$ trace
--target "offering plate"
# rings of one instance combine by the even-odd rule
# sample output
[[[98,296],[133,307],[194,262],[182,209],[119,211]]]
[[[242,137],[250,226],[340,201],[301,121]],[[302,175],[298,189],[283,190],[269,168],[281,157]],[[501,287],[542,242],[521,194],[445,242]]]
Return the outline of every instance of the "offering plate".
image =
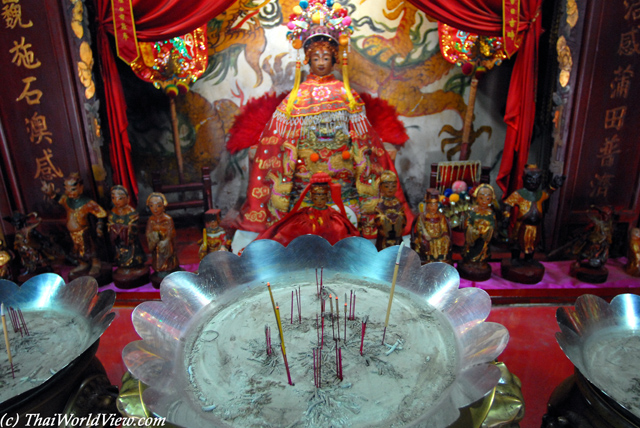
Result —
[[[33,277],[20,286],[10,281],[0,279],[0,300],[5,306],[5,316],[13,362],[15,378],[12,374],[3,338],[0,347],[0,409],[8,409],[35,397],[36,401],[44,401],[45,397],[36,398],[34,394],[41,388],[45,388],[49,380],[68,370],[63,370],[91,348],[97,349],[96,343],[116,315],[111,310],[115,300],[115,292],[108,290],[97,294],[98,286],[96,280],[90,277],[82,277],[65,284],[63,278],[53,273],[45,273]],[[22,333],[14,331],[8,308],[20,309],[28,331]]]
[[[610,413],[630,413],[630,415],[617,417],[634,421],[636,427],[640,421],[640,296],[632,294],[622,294],[613,298],[610,304],[598,296],[586,294],[581,296],[576,300],[575,307],[559,308],[555,316],[561,331],[555,334],[561,348],[579,372],[583,376],[603,394],[611,399],[610,404],[619,410]],[[611,421],[611,415],[604,420]]]
[[[492,304],[487,293],[477,288],[459,289],[459,275],[453,267],[440,263],[421,266],[419,255],[407,248],[391,247],[379,252],[371,242],[362,238],[347,238],[332,246],[320,237],[305,234],[285,247],[275,241],[263,240],[252,242],[240,256],[227,252],[210,253],[200,264],[199,273],[177,272],[166,277],[160,287],[161,301],[141,303],[132,314],[134,327],[142,339],[128,344],[123,351],[123,359],[130,372],[148,386],[143,395],[144,405],[159,416],[166,417],[168,422],[185,427],[215,426],[220,427],[260,426],[327,426],[327,419],[313,420],[314,404],[331,389],[339,394],[323,401],[347,407],[331,421],[332,426],[379,426],[360,420],[363,412],[380,411],[387,426],[447,427],[459,417],[459,409],[480,399],[493,390],[502,375],[492,363],[507,345],[508,333],[504,326],[486,321]],[[368,316],[364,352],[360,354],[361,339],[351,337],[343,349],[345,357],[344,379],[315,389],[311,344],[316,338],[316,277],[318,273],[323,284],[341,299],[351,286],[357,290],[356,320],[349,320],[349,330],[360,329],[361,322]],[[307,323],[309,347],[286,344],[294,386],[287,381],[268,284],[280,305],[285,342],[296,334],[297,308],[290,322],[289,297],[298,286],[302,297],[302,326]],[[369,373],[376,377],[381,370],[376,361],[386,366],[411,359],[415,354],[416,366],[407,365],[399,378],[417,385],[402,385],[407,397],[424,396],[430,398],[387,407],[387,400],[378,397],[393,394],[393,379],[389,378],[389,387],[372,388],[364,393],[357,383],[369,384]],[[234,361],[234,354],[244,352],[254,342],[265,341],[265,324],[247,327],[247,319],[260,319],[263,311],[272,321],[275,381],[270,380],[271,391],[264,391],[260,363],[264,355]],[[306,410],[278,421],[242,423],[228,415],[244,409],[226,409],[216,396],[235,393],[261,418],[271,412],[270,406],[282,404],[282,415],[300,403],[314,403]],[[385,346],[381,342],[393,276],[397,278]],[[194,350],[214,345],[221,347],[201,354],[201,365],[195,366]],[[389,355],[383,352],[398,344],[399,331],[408,340]],[[330,320],[326,319],[325,341],[333,345]],[[270,393],[290,392],[295,399],[278,399]],[[213,392],[211,397],[198,388],[208,385]],[[415,329],[409,329],[412,313],[417,321]],[[339,401],[351,394],[354,401]],[[344,289],[337,285],[339,281],[350,285]],[[331,377],[328,367],[323,377]],[[352,374],[359,369],[361,378]],[[341,313],[339,329],[344,321]],[[432,385],[441,385],[431,391]]]

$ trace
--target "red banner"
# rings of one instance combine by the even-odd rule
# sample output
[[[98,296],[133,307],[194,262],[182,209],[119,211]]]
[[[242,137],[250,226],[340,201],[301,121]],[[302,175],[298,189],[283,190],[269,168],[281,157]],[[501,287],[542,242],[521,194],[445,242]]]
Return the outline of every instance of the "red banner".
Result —
[[[503,0],[503,28],[504,50],[509,58],[519,49],[521,40],[518,36],[520,0]]]
[[[139,55],[139,48],[135,29],[135,25],[131,0],[111,0],[113,20],[114,24],[114,32],[116,43],[118,57],[129,64],[137,59]]]

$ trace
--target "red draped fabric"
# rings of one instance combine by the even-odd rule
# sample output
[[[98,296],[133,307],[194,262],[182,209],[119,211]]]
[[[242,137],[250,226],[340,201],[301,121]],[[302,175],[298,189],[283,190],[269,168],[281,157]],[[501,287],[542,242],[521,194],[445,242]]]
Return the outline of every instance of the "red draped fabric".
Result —
[[[523,39],[516,57],[510,83],[504,120],[507,125],[507,129],[502,160],[497,179],[498,184],[506,196],[522,186],[522,175],[528,156],[534,121],[538,47],[538,41],[542,31],[540,15],[542,0],[514,0],[514,3],[519,4],[519,15],[518,32]],[[444,23],[461,30],[489,36],[503,36],[503,18],[502,3],[512,4],[512,0],[408,0],[414,5],[428,15]]]
[[[108,33],[113,34],[114,28],[112,13],[111,0],[95,0],[97,20],[97,41],[104,84],[109,128],[111,136],[110,159],[113,171],[114,184],[121,184],[128,188],[133,198],[137,197],[138,187],[130,154],[131,147],[127,131],[128,123],[126,112],[126,105],[116,64],[116,57],[110,45]],[[236,0],[131,0],[138,41],[160,41],[183,35],[203,25],[229,7]]]

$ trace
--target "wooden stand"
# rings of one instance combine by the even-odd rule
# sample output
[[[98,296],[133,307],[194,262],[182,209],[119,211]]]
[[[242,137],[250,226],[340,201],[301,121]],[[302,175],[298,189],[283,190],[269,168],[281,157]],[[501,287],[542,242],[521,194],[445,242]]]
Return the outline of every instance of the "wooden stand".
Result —
[[[40,274],[44,273],[53,272],[53,269],[45,266],[46,267],[41,267],[39,268],[34,272],[23,274],[18,275],[16,279],[16,283],[18,284],[22,284],[31,278]]]
[[[116,287],[122,289],[131,289],[140,287],[150,282],[150,278],[149,277],[150,269],[147,265],[139,268],[118,268],[113,274],[113,282]]]
[[[457,265],[457,269],[459,273],[461,278],[473,281],[479,282],[489,280],[492,274],[491,266],[485,262],[468,262],[460,261]]]
[[[594,268],[589,266],[585,266],[577,261],[571,265],[569,274],[579,280],[584,282],[598,284],[606,282],[608,275],[608,269],[603,266],[599,268]]]
[[[153,287],[159,290],[161,282],[163,281],[165,277],[174,272],[182,271],[185,269],[179,268],[178,269],[171,271],[154,272],[150,275],[150,279]]]
[[[501,273],[502,277],[510,281],[525,284],[535,284],[541,281],[545,273],[545,269],[543,265],[537,261],[533,260],[514,260],[510,258],[502,259],[501,266]]]
[[[98,282],[98,286],[104,286],[110,284],[112,281],[112,269],[111,265],[105,262],[101,262],[101,267],[100,271],[96,276],[92,275],[96,280]],[[73,271],[69,273],[69,282],[77,278],[84,276],[89,276],[90,264],[86,270],[81,271],[77,272],[73,272]]]

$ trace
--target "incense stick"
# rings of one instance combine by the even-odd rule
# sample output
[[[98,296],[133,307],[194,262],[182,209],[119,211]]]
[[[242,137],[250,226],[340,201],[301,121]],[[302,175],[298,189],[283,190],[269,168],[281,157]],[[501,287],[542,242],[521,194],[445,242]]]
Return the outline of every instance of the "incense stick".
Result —
[[[398,273],[401,254],[404,246],[404,242],[402,242],[399,247],[396,259],[394,271],[390,293],[384,328],[382,340],[382,344],[384,345],[385,336],[387,327],[389,322],[389,318],[393,300],[394,292],[395,287]]]
[[[293,386],[294,385],[291,379],[289,368],[286,356],[286,351],[281,321],[279,308],[276,304],[273,295],[269,282],[267,282],[267,288],[268,288],[278,327],[281,341],[281,348],[283,356],[283,360],[284,362],[289,384]]]
[[[366,329],[366,325],[368,318],[368,316],[365,316],[362,322],[361,335],[361,339],[360,354],[362,357],[363,353],[363,348],[364,340]]]
[[[10,345],[7,328],[5,314],[4,315],[5,309],[4,303],[0,303],[0,315],[4,333],[5,344],[9,362],[11,367],[12,377],[15,378],[14,365],[13,367],[12,357],[10,349]]]

